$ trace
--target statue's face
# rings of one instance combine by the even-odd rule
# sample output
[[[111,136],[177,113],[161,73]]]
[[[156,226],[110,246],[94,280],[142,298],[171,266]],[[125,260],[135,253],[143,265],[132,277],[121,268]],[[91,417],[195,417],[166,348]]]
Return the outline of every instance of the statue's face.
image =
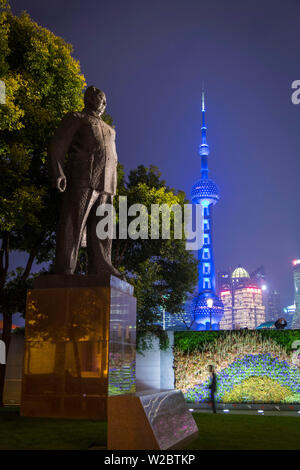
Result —
[[[106,108],[106,99],[105,95],[101,93],[97,93],[95,96],[94,101],[95,109],[99,115],[102,115],[104,112]]]
[[[85,107],[95,112],[99,115],[101,116],[104,112],[106,108],[106,97],[104,92],[100,90],[93,86],[91,86],[86,89],[85,93],[84,98]]]

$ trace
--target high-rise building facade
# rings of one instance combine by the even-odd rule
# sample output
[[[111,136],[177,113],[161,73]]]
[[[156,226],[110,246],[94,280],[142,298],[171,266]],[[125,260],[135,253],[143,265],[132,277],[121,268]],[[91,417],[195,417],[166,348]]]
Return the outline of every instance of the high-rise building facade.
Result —
[[[220,322],[223,315],[223,305],[216,293],[215,271],[212,238],[212,207],[219,201],[219,190],[215,182],[208,177],[208,157],[210,153],[207,141],[207,129],[205,121],[205,105],[204,92],[202,92],[202,111],[201,144],[199,148],[199,155],[201,159],[201,178],[192,186],[191,196],[192,204],[201,204],[203,219],[202,218],[203,228],[203,246],[198,252],[198,294],[193,300],[191,314],[194,319],[195,325],[193,329],[199,330],[208,329],[219,329]]]
[[[270,288],[266,279],[266,275],[264,266],[261,266],[252,273],[250,277],[254,281],[256,285],[262,289],[263,303],[265,307],[266,315],[266,321],[275,323],[282,315],[282,311],[280,299],[280,294],[275,290]]]
[[[270,292],[267,292],[266,299],[267,304],[266,305],[266,321],[271,322],[276,322],[281,316],[282,318],[282,310],[280,298],[280,294],[275,290],[271,290]]]
[[[298,259],[293,261],[293,269],[294,287],[295,309],[295,311],[292,322],[292,328],[295,329],[300,329],[300,260]]]
[[[218,295],[219,295],[221,291],[225,290],[230,288],[231,279],[230,272],[228,271],[219,271],[217,274],[217,291]]]
[[[247,271],[243,267],[238,267],[232,272],[230,287],[220,292],[221,299],[224,305],[224,315],[220,323],[220,329],[226,330],[247,328],[253,330],[265,322],[265,309],[263,302],[262,290],[250,277]]]
[[[283,308],[283,316],[284,318],[287,322],[287,328],[290,329],[292,328],[292,324],[296,308],[295,304],[291,305],[290,305]]]
[[[165,330],[181,331],[184,330],[193,330],[194,323],[193,319],[191,315],[191,301],[189,300],[185,303],[185,308],[183,312],[174,313],[170,313],[161,308],[161,320],[157,323]]]

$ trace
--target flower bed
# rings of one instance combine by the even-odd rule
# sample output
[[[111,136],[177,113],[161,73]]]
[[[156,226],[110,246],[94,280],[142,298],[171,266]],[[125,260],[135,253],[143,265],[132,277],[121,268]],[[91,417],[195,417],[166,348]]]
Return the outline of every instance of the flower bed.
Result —
[[[225,398],[234,398],[233,390],[247,379],[255,377],[266,377],[272,380],[276,385],[277,394],[266,388],[271,386],[269,381],[265,381],[265,390],[261,390],[262,399],[257,401],[262,401],[266,402],[266,396],[269,402],[277,403],[287,400],[289,403],[292,395],[300,394],[300,370],[296,367],[289,364],[285,361],[281,361],[276,357],[272,357],[271,354],[258,354],[256,355],[250,354],[236,360],[217,374],[217,387],[216,400],[220,402]],[[209,380],[204,381],[187,390],[185,394],[187,401],[192,402],[201,402],[209,400]],[[277,385],[285,388],[282,395],[278,391]],[[248,402],[247,393],[242,401]]]

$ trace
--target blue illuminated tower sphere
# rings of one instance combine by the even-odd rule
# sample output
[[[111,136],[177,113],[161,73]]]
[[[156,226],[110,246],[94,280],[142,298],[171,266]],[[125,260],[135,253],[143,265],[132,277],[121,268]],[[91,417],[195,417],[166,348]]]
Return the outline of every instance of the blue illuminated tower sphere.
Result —
[[[215,276],[215,272],[212,241],[212,218],[211,213],[212,206],[218,202],[220,196],[218,187],[214,181],[208,178],[208,164],[209,148],[206,135],[207,129],[205,123],[205,99],[203,90],[202,95],[202,126],[201,131],[202,137],[202,141],[199,147],[199,155],[201,158],[201,178],[192,186],[191,199],[193,204],[201,204],[203,217],[202,221],[203,225],[203,246],[198,252],[198,294],[194,299],[192,303],[192,315],[195,320],[195,330],[219,329],[219,324],[224,312],[224,307],[222,302],[216,294]]]

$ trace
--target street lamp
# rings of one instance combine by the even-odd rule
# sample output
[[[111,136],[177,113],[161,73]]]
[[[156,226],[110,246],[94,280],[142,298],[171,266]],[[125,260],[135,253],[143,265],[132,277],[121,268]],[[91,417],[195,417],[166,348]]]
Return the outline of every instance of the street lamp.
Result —
[[[207,301],[207,305],[209,309],[210,317],[210,328],[208,329],[212,330],[212,314],[213,300],[212,298],[208,298]]]

